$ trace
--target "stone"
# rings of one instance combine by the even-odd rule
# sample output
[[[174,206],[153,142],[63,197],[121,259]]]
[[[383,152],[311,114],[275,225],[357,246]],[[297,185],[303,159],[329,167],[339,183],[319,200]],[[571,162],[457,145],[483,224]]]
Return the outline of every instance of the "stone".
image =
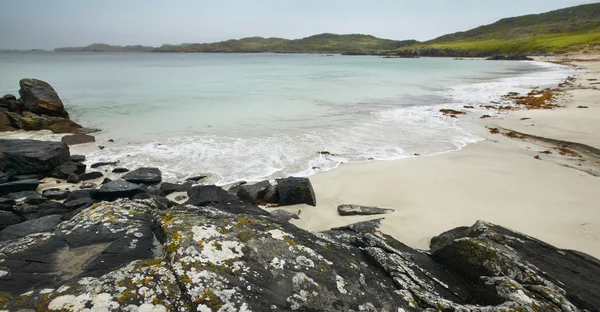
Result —
[[[381,208],[369,206],[365,206],[348,204],[338,206],[337,208],[339,215],[343,216],[362,215],[371,215],[384,214],[395,211],[393,209]]]
[[[254,184],[249,184],[241,185],[238,190],[236,194],[238,198],[249,203],[256,204],[263,201],[263,198],[271,186],[270,182],[267,180],[263,180],[265,181],[258,182]]]
[[[275,204],[279,202],[279,195],[277,189],[277,185],[270,185],[269,189],[268,189],[263,198],[263,201],[266,203],[271,204]]]
[[[68,162],[66,163],[61,165],[55,168],[53,172],[52,171],[52,176],[59,179],[66,179],[72,174],[80,175],[84,173],[86,169],[86,165],[82,163],[74,162]],[[77,183],[75,182],[68,182],[71,183]]]
[[[12,176],[8,174],[0,171],[0,184],[4,183],[9,182],[9,181],[11,177]]]
[[[486,60],[503,60],[522,61],[533,61],[534,59],[522,54],[511,54],[507,55],[497,55],[490,57],[486,58]]]
[[[13,200],[18,204],[24,203],[30,205],[38,205],[44,203],[47,199],[44,197],[39,193],[35,191],[23,191],[19,192],[11,193],[5,196],[5,197]]]
[[[279,220],[283,222],[287,222],[292,219],[300,219],[298,215],[295,213],[291,212],[281,209],[277,209],[270,212],[271,215],[278,220]]]
[[[191,187],[191,184],[178,184],[166,182],[165,182],[160,185],[160,189],[162,190],[163,194],[168,195],[175,192],[182,192],[187,191],[188,188]]]
[[[109,178],[104,178],[102,182],[101,183],[101,184],[105,184],[110,182],[113,181]]]
[[[118,167],[114,169],[111,171],[114,173],[122,173],[129,172],[129,169],[120,167]]]
[[[122,180],[123,179],[129,182],[136,183],[152,184],[161,182],[162,178],[161,172],[158,168],[150,167],[143,167],[129,172],[122,176]]]
[[[119,198],[130,198],[139,193],[143,193],[143,191],[138,184],[136,184],[120,179],[104,184],[97,190],[93,190],[90,194],[93,199],[104,201],[113,201]]]
[[[301,204],[306,204],[316,206],[316,201],[313,188],[308,178],[292,177],[281,179],[277,179],[277,190],[279,197],[279,205],[283,206]]]
[[[55,133],[77,133],[81,127],[80,125],[66,118],[56,117],[45,115],[40,115],[27,111],[25,111],[20,114],[13,112],[4,112],[12,127],[24,130],[50,130]]]
[[[2,229],[8,226],[20,223],[20,222],[24,221],[24,218],[18,215],[13,212],[9,211],[0,210],[0,229]]]
[[[186,199],[188,199],[188,197],[184,195],[179,195],[175,197],[174,200],[177,201],[182,201]]]
[[[171,207],[172,205],[170,201],[166,198],[162,196],[151,194],[145,193],[141,193],[133,196],[132,199],[136,200],[139,199],[153,199],[157,201],[157,208],[158,206],[160,210],[165,210]]]
[[[66,203],[73,200],[84,198],[91,198],[91,195],[89,190],[75,190],[71,192],[65,200],[64,203]]]
[[[196,175],[188,177],[186,180],[189,181],[197,182],[208,177],[210,175],[206,174],[199,174],[201,175]]]
[[[0,139],[0,159],[4,159],[0,164],[0,171],[14,175],[31,174],[47,174],[56,167],[70,161],[70,157],[69,148],[64,143],[58,142],[53,142],[30,140],[12,140]]]
[[[35,191],[39,185],[40,181],[35,179],[31,179],[27,180],[21,180],[10,182],[0,184],[0,196],[4,196],[10,193],[25,191]]]
[[[71,193],[70,191],[60,189],[56,188],[50,188],[52,189],[47,189],[42,191],[42,196],[43,196],[48,199],[57,200],[62,200],[67,198]]]
[[[71,162],[76,162],[80,163],[85,161],[86,159],[85,155],[71,155]]]
[[[0,232],[0,241],[22,238],[30,234],[39,233],[49,232],[53,232],[58,224],[62,221],[61,219],[61,215],[49,215],[36,219],[30,220],[20,223],[9,226]]]
[[[220,187],[213,185],[197,185],[199,186],[194,186],[188,189],[187,193],[190,199],[185,204],[190,204],[196,206],[204,206],[224,202],[231,198],[225,190]]]
[[[20,96],[20,100],[23,104],[26,110],[30,111],[37,114],[44,114],[52,116],[64,117],[68,118],[68,113],[64,110],[64,106],[56,91],[47,83],[43,81],[35,79],[22,79],[20,82],[20,88],[19,92]]]
[[[90,135],[84,134],[74,134],[70,135],[63,136],[60,141],[70,146],[80,144],[95,142],[95,137]]]
[[[83,209],[91,206],[98,201],[90,198],[85,197],[83,198],[75,199],[64,203],[65,206],[68,211],[71,211]]]
[[[234,183],[229,187],[228,192],[229,194],[236,195],[238,191],[241,186],[247,184],[247,182],[245,181],[239,181]]]
[[[80,180],[82,181],[86,181],[91,180],[98,179],[104,176],[101,172],[100,172],[94,171],[96,172],[88,172],[84,173],[80,176]]]
[[[67,183],[75,184],[80,182],[80,176],[74,173],[72,173],[67,176]]]
[[[46,176],[42,174],[27,174],[23,175],[14,175],[10,178],[15,181],[24,180],[43,180]],[[39,182],[42,183],[42,181]]]
[[[7,111],[5,109],[1,108],[0,109],[0,132],[7,131],[14,131],[18,129],[14,128],[10,118]]]
[[[97,187],[97,184],[95,183],[83,183],[79,186],[81,190],[82,189],[92,189]]]
[[[15,201],[12,199],[4,197],[0,197],[0,205],[7,205],[11,206],[15,204]]]
[[[115,166],[119,163],[117,162],[99,162],[91,165],[90,168],[97,168],[105,166]]]

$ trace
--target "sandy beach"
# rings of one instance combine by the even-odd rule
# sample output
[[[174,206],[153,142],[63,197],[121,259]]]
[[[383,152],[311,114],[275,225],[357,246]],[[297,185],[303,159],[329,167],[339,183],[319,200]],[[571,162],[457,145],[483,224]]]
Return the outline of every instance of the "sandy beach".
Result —
[[[479,119],[480,115],[470,114],[460,117],[460,124],[486,140],[469,145],[458,151],[426,157],[417,157],[393,161],[376,161],[343,165],[339,168],[312,176],[311,180],[316,192],[317,207],[299,206],[282,208],[300,214],[300,219],[292,222],[300,227],[312,231],[322,231],[332,227],[379,217],[375,216],[340,217],[336,207],[341,204],[354,204],[393,208],[395,212],[385,215],[381,230],[413,248],[428,249],[430,238],[457,226],[469,226],[479,219],[492,222],[540,239],[561,248],[578,250],[600,258],[600,177],[596,176],[600,171],[599,156],[585,147],[600,148],[600,105],[597,100],[600,93],[596,80],[600,78],[600,59],[593,56],[571,58],[570,64],[580,68],[572,84],[564,87],[555,102],[563,107],[551,110],[521,110],[512,112],[501,118]],[[510,130],[529,135],[521,139],[490,133],[486,127]],[[586,146],[569,143],[569,151],[579,155],[562,155],[558,149],[560,141],[584,144]],[[551,140],[538,139],[532,136],[542,137]]]

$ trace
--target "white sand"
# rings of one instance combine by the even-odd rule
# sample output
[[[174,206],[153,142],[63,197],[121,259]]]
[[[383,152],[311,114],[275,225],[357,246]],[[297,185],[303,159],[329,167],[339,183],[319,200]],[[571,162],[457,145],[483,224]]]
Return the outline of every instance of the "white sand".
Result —
[[[339,204],[360,204],[397,209],[394,213],[384,215],[382,231],[412,247],[428,249],[430,238],[457,226],[469,226],[479,219],[489,221],[527,234],[562,248],[579,250],[600,258],[600,179],[579,170],[565,167],[560,164],[568,164],[575,167],[583,162],[575,158],[560,155],[542,156],[542,160],[533,159],[537,152],[546,149],[544,144],[511,139],[498,134],[490,134],[484,126],[498,126],[529,134],[582,143],[600,148],[600,106],[596,99],[600,99],[600,90],[569,90],[561,100],[567,107],[554,110],[518,111],[500,119],[479,120],[475,117],[463,117],[462,125],[488,140],[464,148],[459,151],[427,157],[418,157],[394,161],[377,161],[344,165],[332,171],[319,173],[311,177],[317,199],[317,207],[301,205],[283,208],[295,212],[301,211],[301,219],[292,221],[296,225],[312,231],[326,230],[332,227],[378,217],[340,217],[336,211]],[[589,71],[579,75],[576,84],[593,87],[587,79],[600,79],[600,63],[579,63]],[[599,168],[597,163],[587,161],[584,166]],[[579,105],[586,105],[587,109],[575,108]],[[521,121],[524,116],[532,120]]]

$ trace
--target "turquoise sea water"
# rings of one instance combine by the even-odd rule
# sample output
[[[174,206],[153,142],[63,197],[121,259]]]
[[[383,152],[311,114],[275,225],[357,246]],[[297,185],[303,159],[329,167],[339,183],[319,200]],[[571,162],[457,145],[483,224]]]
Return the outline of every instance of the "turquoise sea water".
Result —
[[[496,62],[480,60],[458,60],[435,58],[407,59],[389,59],[367,57],[278,54],[163,54],[141,53],[0,53],[0,93],[18,94],[18,80],[25,77],[43,79],[55,87],[74,120],[87,127],[103,129],[97,136],[97,144],[75,147],[74,151],[86,153],[90,162],[105,160],[120,160],[126,166],[152,165],[160,167],[168,178],[179,179],[189,175],[207,172],[213,173],[212,182],[222,184],[242,179],[254,180],[292,175],[305,175],[335,167],[341,162],[409,157],[416,153],[424,155],[454,150],[479,139],[456,124],[456,120],[440,116],[439,108],[460,108],[464,105],[486,104],[511,91],[524,91],[536,86],[550,86],[567,77],[571,71],[560,66],[534,62]],[[330,151],[335,156],[321,155],[317,151]],[[101,152],[96,145],[106,146]],[[115,143],[106,142],[110,137]]]

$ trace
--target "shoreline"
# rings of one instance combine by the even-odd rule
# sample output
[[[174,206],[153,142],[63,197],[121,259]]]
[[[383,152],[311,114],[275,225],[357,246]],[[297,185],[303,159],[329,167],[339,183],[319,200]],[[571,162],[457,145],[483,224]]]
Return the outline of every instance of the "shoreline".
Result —
[[[584,83],[600,78],[600,62],[580,63],[575,64],[587,70],[577,73],[574,86],[566,88],[556,101],[564,107],[551,110],[517,110],[500,117],[480,120],[467,117],[459,117],[460,124],[484,140],[464,147],[456,151],[429,156],[415,157],[397,160],[347,164],[327,172],[320,172],[310,177],[318,200],[316,207],[295,207],[283,208],[289,211],[301,210],[300,219],[291,222],[305,230],[319,231],[360,221],[376,218],[372,216],[352,217],[339,217],[336,208],[342,204],[355,204],[397,209],[392,213],[383,216],[382,231],[414,248],[429,249],[429,239],[448,228],[467,225],[479,220],[484,220],[514,229],[559,247],[582,251],[600,258],[600,222],[600,211],[595,210],[600,178],[577,168],[580,164],[592,173],[599,172],[600,162],[589,160],[578,162],[576,157],[543,154],[540,160],[533,158],[550,145],[530,138],[516,140],[497,134],[491,134],[486,127],[496,126],[541,137],[585,144],[600,148],[600,141],[595,134],[600,126],[593,125],[600,117],[596,111],[600,108],[593,100],[595,89]],[[578,132],[572,131],[582,126],[580,118],[587,115],[584,130]],[[585,110],[576,106],[589,106]]]

